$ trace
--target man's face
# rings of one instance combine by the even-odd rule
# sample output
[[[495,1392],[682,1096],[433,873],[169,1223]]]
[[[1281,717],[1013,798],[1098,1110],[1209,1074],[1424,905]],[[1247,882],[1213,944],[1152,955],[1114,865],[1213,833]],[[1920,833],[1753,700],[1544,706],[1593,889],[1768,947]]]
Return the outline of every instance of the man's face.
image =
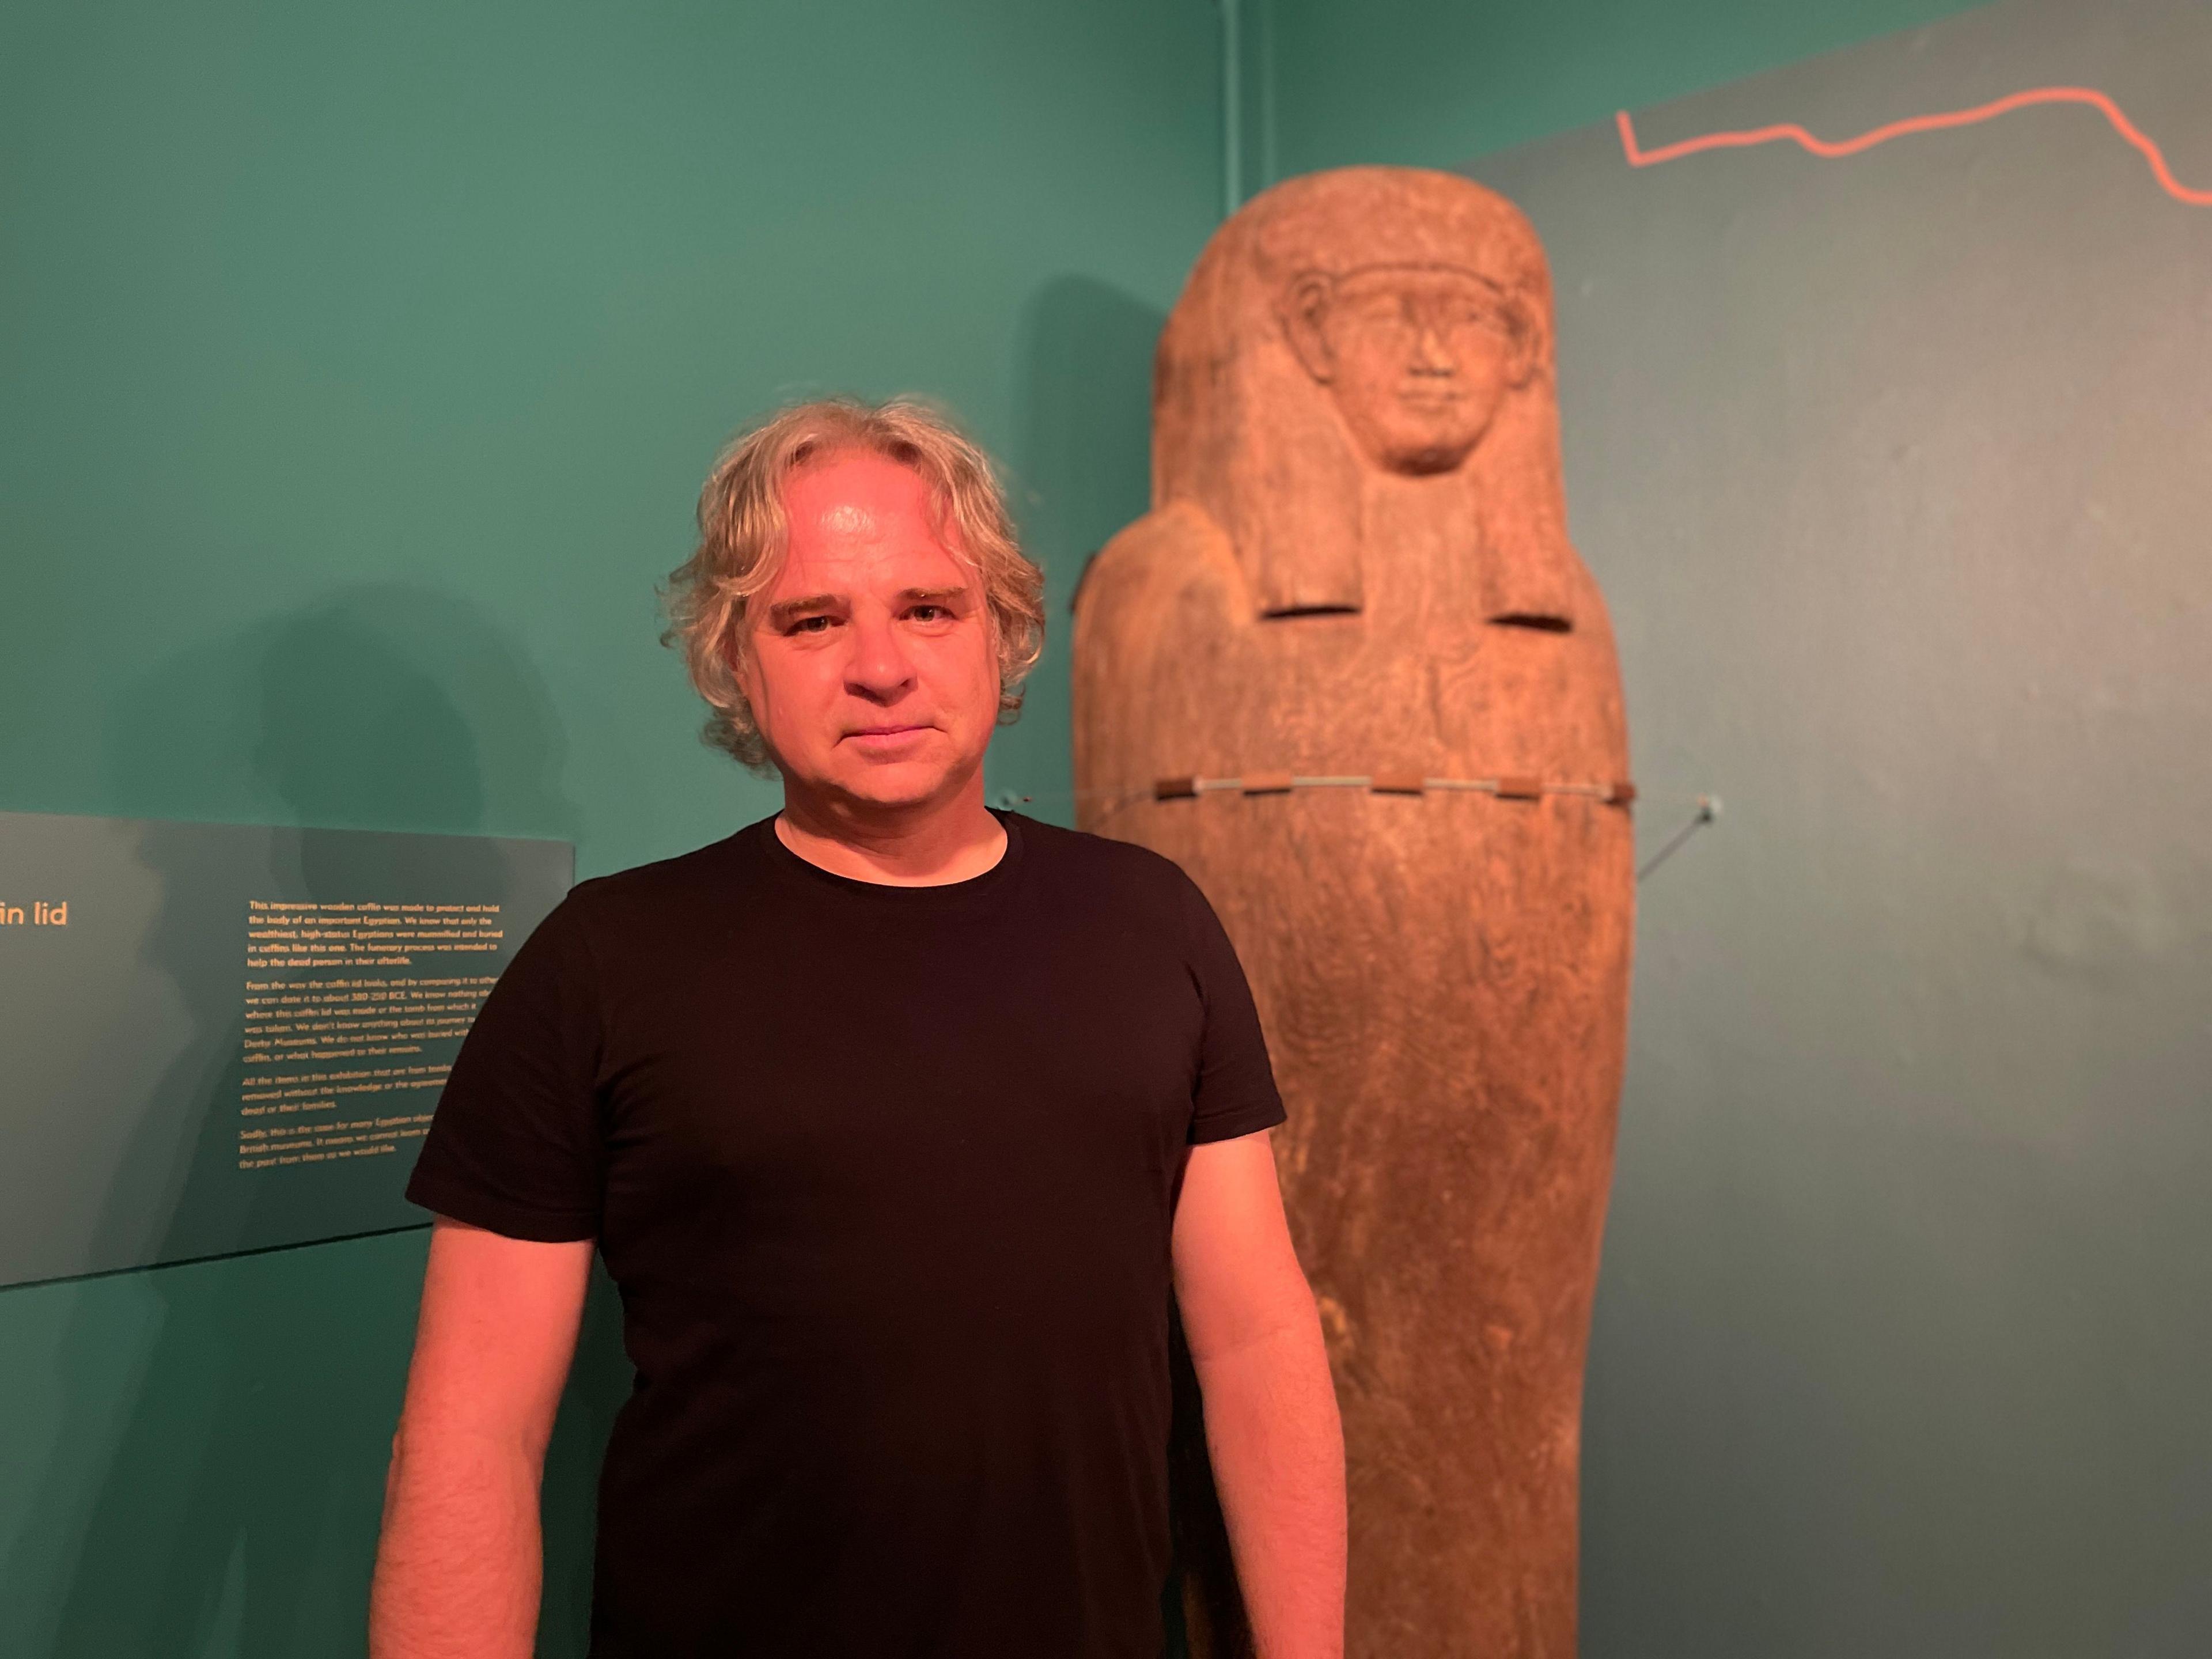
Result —
[[[777,580],[748,607],[749,653],[738,672],[757,721],[787,785],[878,806],[923,805],[951,798],[977,775],[997,719],[1000,690],[997,655],[981,581],[940,540],[927,484],[909,468],[870,452],[848,452],[805,464],[785,480],[784,501],[789,524],[786,557]]]
[[[1375,463],[1395,471],[1423,474],[1455,470],[1480,441],[1508,392],[1528,379],[1528,348],[1503,299],[1492,286],[1468,272],[1448,267],[1377,266],[1299,290],[1291,325],[1309,369],[1328,384],[1355,441]]]

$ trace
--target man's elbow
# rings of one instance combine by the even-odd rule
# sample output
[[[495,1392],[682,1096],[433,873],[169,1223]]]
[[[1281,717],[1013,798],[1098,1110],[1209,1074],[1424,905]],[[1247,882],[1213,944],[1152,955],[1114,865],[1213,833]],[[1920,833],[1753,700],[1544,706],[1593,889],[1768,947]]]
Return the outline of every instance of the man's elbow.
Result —
[[[496,1415],[412,1409],[404,1412],[392,1437],[388,1485],[396,1486],[410,1476],[441,1470],[526,1471],[534,1482],[541,1474],[551,1425]]]
[[[1270,1275],[1267,1283],[1231,1306],[1213,1309],[1194,1325],[1186,1312],[1185,1334],[1194,1364],[1201,1373],[1255,1352],[1321,1346],[1321,1328],[1316,1301],[1307,1280],[1293,1262],[1287,1272]]]

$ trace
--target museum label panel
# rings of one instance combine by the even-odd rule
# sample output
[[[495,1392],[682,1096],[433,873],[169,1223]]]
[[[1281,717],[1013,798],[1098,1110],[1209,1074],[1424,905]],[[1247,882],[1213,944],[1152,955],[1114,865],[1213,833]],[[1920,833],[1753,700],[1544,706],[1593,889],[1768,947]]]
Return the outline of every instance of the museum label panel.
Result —
[[[477,1010],[506,962],[573,882],[573,848],[550,841],[0,813],[0,1285],[179,1261],[422,1224],[402,1193],[445,1076]]]

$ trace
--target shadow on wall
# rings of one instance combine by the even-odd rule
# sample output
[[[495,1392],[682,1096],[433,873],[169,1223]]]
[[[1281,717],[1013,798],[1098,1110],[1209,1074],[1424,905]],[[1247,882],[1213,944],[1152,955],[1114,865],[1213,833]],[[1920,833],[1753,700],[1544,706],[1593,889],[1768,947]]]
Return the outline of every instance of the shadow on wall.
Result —
[[[389,1240],[150,1271],[138,1277],[158,1318],[125,1420],[86,1404],[118,1364],[85,1292],[57,1354],[65,1407],[46,1485],[32,1511],[74,1537],[34,1559],[19,1551],[1,1599],[16,1627],[52,1631],[49,1650],[64,1656],[217,1652],[250,1658],[359,1650],[389,1443],[404,1382],[423,1246],[396,1252]],[[361,588],[161,664],[121,691],[106,758],[125,790],[209,818],[252,811],[281,824],[570,836],[576,813],[559,791],[563,744],[544,681],[486,616],[453,598],[419,589]],[[611,1287],[599,1277],[546,1477],[546,1653],[581,1652],[589,1588],[592,1491],[600,1444],[629,1384]],[[112,1193],[104,1226],[143,1236],[148,1203],[171,1217],[190,1212],[181,1170],[222,1166],[217,1146],[233,1136],[240,1013],[229,988],[180,970],[175,994],[222,1059],[163,1084],[197,1094],[198,1159],[167,1140],[138,1145]],[[172,963],[199,929],[238,927],[235,915],[210,915],[189,882],[173,878],[155,949]]]
[[[1020,319],[1016,354],[1021,374],[1014,453],[1009,457],[1012,503],[1026,551],[1044,568],[1047,581],[1047,647],[1030,680],[1021,720],[993,744],[992,774],[1036,799],[1024,810],[1054,822],[1073,825],[1072,772],[1068,746],[1070,605],[1085,563],[1109,538],[1149,507],[1152,368],[1165,313],[1112,287],[1085,277],[1066,276],[1048,282],[1026,302]]]

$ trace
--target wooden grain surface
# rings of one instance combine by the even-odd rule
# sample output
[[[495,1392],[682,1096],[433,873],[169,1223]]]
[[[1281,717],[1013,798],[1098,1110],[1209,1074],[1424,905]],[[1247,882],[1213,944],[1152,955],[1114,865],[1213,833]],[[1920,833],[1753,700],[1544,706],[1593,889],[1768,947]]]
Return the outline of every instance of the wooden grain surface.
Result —
[[[1504,199],[1452,174],[1362,167],[1291,180],[1249,204],[1208,245],[1162,338],[1155,400],[1155,507],[1097,557],[1079,590],[1073,650],[1074,755],[1082,827],[1149,845],[1181,862],[1219,911],[1251,978],[1290,1118],[1274,1138],[1296,1241],[1320,1303],[1345,1420],[1352,1510],[1349,1653],[1557,1659],[1573,1652],[1580,1392],[1625,1048],[1634,889],[1629,808],[1586,795],[1311,789],[1153,798],[1161,777],[1366,775],[1601,781],[1629,777],[1620,676],[1603,600],[1567,540],[1559,479],[1548,281],[1534,234]],[[1249,1651],[1189,1420],[1179,1429],[1177,1523],[1195,1651]]]

